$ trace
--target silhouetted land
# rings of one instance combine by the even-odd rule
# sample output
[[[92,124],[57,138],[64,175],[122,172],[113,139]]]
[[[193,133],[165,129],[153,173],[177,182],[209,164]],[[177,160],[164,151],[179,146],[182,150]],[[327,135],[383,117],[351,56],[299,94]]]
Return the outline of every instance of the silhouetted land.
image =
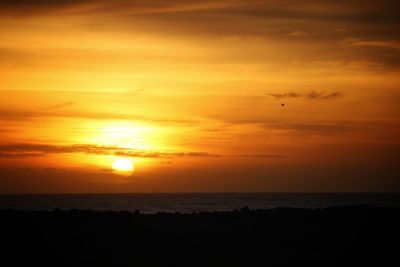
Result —
[[[2,246],[1,255],[1,266],[14,266],[24,264],[23,266],[200,266],[283,266],[287,265],[300,266],[358,266],[374,264],[376,266],[399,266],[400,208],[346,207],[338,207],[315,210],[283,208],[268,210],[249,210],[245,208],[239,211],[190,214],[167,213],[147,214],[120,212],[99,212],[84,210],[61,211],[57,210],[49,212],[4,210],[0,211],[1,239]]]

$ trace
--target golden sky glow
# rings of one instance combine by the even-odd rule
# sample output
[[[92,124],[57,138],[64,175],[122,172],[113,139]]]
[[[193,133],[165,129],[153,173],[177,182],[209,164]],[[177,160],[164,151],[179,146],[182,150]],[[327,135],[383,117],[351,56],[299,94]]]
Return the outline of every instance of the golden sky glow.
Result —
[[[400,15],[397,1],[343,1],[245,0],[187,1],[67,0],[55,1],[37,0],[0,1],[0,193],[79,192],[204,192],[251,191],[398,191],[400,136],[399,106],[400,102]],[[133,161],[135,170],[130,176],[120,175],[112,167],[120,158]]]

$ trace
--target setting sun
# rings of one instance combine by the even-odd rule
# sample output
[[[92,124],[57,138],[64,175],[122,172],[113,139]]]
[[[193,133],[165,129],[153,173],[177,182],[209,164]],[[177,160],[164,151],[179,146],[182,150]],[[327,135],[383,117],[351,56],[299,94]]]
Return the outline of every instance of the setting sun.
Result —
[[[117,172],[128,173],[132,173],[134,170],[134,166],[132,160],[131,160],[127,158],[121,158],[114,161],[114,163],[112,165],[112,169]]]

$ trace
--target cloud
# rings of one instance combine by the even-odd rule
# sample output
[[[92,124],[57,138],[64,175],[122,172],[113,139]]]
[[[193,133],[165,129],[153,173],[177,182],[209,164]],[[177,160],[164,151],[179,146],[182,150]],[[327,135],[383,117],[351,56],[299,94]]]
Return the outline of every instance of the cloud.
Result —
[[[199,123],[199,120],[195,120],[191,118],[184,118],[180,119],[167,117],[150,116],[146,116],[134,114],[127,114],[99,112],[83,111],[77,111],[57,110],[63,107],[74,105],[73,101],[69,103],[65,102],[58,105],[51,106],[36,110],[10,109],[0,109],[0,120],[20,121],[24,121],[42,118],[77,118],[99,120],[103,120],[107,119],[114,120],[129,120],[152,122],[169,125],[173,124],[182,125],[194,125]],[[46,112],[50,110],[53,110],[53,112]]]
[[[314,122],[310,123],[290,123],[277,123],[273,124],[267,123],[263,125],[267,128],[283,129],[292,130],[301,132],[322,133],[333,133],[344,132],[356,129],[362,127],[367,127],[364,125],[354,125],[351,123],[342,122],[330,123],[329,122],[323,123]]]
[[[304,98],[314,100],[329,100],[338,98],[343,97],[343,93],[339,92],[334,92],[330,93],[320,92],[310,91],[312,92],[300,94],[302,93],[298,93],[291,92],[281,93],[275,93],[267,94],[270,96],[276,99],[297,98]]]
[[[38,110],[51,110],[58,109],[70,106],[75,105],[75,103],[70,101],[66,102],[65,102],[54,105],[41,108]]]
[[[46,0],[21,0],[17,1],[9,0],[0,0],[0,7],[1,13],[8,15],[33,15],[47,13],[51,13],[57,11],[71,9],[79,7],[90,6],[94,6],[97,2],[93,0],[60,0],[56,1]],[[106,1],[97,1],[100,3],[104,3]]]
[[[101,146],[89,144],[77,144],[61,146],[46,144],[12,143],[14,144],[8,144],[0,145],[0,157],[7,158],[42,156],[47,154],[70,153],[80,153],[96,155],[115,155],[129,157],[152,158],[171,158],[194,157],[215,157],[220,155],[204,152],[160,151],[152,151],[128,148],[123,148],[115,146]]]
[[[236,154],[233,156],[237,157],[252,158],[284,158],[288,157],[286,155],[272,154]]]
[[[150,1],[140,0],[63,0],[56,1],[48,0],[21,0],[17,1],[7,0],[0,0],[0,12],[5,15],[18,15],[22,16],[57,12],[62,14],[75,13],[89,15],[95,13],[106,13],[117,16],[126,15],[148,15],[151,19],[173,21],[184,19],[189,23],[195,23],[199,18],[212,17],[217,20],[219,14],[223,21],[227,16],[258,17],[264,19],[278,19],[291,20],[297,24],[303,20],[312,21],[337,21],[365,23],[397,24],[399,22],[398,15],[398,4],[396,0],[383,0],[378,2],[374,0],[366,0],[361,7],[358,1],[345,1],[323,0],[317,3],[313,0],[298,1],[294,0],[283,0],[279,1],[271,0],[260,1],[256,0],[206,0],[202,1],[190,0],[154,0]],[[163,14],[172,16],[159,16]],[[156,18],[152,15],[160,15]],[[294,30],[300,32],[306,31]]]
[[[56,1],[48,0],[24,0],[18,1],[0,0],[0,10],[6,14],[19,15],[28,14],[32,15],[54,13],[61,13],[65,14],[72,13],[83,13],[85,14],[106,12],[107,11],[111,13],[145,14],[179,12],[186,11],[201,10],[218,8],[228,6],[234,6],[241,2],[239,1],[230,1],[224,0],[214,1],[208,0],[200,2],[193,0],[170,0],[172,1],[158,0],[147,1],[141,0],[60,0]]]
[[[295,37],[299,37],[306,36],[307,34],[307,32],[299,30],[294,30],[296,31],[292,31],[288,33],[288,36]]]
[[[398,133],[399,123],[379,120],[365,120],[361,119],[357,120],[331,120],[325,119],[325,120],[300,119],[295,120],[285,119],[280,120],[266,117],[244,116],[239,115],[234,117],[220,117],[219,120],[228,125],[251,125],[259,127],[260,134],[271,135],[276,130],[283,130],[288,134],[296,136],[313,135],[319,135],[323,136],[332,135],[352,133],[358,133],[363,136],[368,135],[373,136],[373,138],[377,138],[377,136],[382,134],[384,128],[387,137],[386,141],[398,139]],[[278,135],[282,134],[280,131]]]
[[[322,0],[317,3],[312,0],[299,1],[291,0],[276,1],[272,0],[206,0],[202,1],[188,0],[154,0],[150,1],[138,0],[63,0],[59,1],[41,0],[24,0],[20,1],[0,0],[0,17],[10,16],[25,19],[32,16],[67,16],[71,14],[82,16],[87,23],[81,24],[90,31],[94,29],[122,31],[137,34],[138,27],[148,33],[182,37],[186,39],[195,38],[224,38],[224,40],[263,40],[268,42],[267,49],[276,40],[289,42],[290,50],[301,56],[302,61],[309,62],[317,57],[329,61],[332,55],[337,59],[343,61],[369,61],[375,63],[385,63],[385,67],[400,68],[400,56],[397,49],[399,40],[398,34],[400,27],[400,11],[397,0],[365,0],[361,6],[356,0],[346,1]],[[254,54],[251,60],[263,60],[271,63],[270,58],[280,54],[261,51],[257,53],[247,53],[242,59]],[[358,41],[351,45],[344,45],[340,42],[349,37],[356,37]],[[369,50],[372,48],[397,50],[393,53],[383,53]],[[294,42],[292,37],[301,37]],[[236,53],[235,60],[241,60]],[[102,20],[98,19],[97,15],[102,15]],[[288,58],[293,58],[288,51]]]
[[[289,98],[296,98],[301,96],[300,94],[291,92],[286,92],[288,93],[284,93],[278,94],[280,93],[275,93],[267,94],[270,96],[276,98],[274,99]]]
[[[20,158],[45,156],[49,154],[70,153],[81,153],[93,155],[113,155],[125,157],[150,158],[161,158],[165,159],[178,158],[216,157],[229,156],[235,157],[258,158],[282,158],[286,157],[285,155],[271,154],[250,154],[252,153],[244,154],[225,154],[225,155],[199,151],[162,151],[146,150],[130,148],[123,148],[115,146],[101,146],[89,144],[79,144],[60,146],[48,144],[13,143],[11,144],[6,144],[0,145],[0,158]]]
[[[316,92],[312,92],[307,95],[310,99],[324,100],[335,99],[343,96],[343,94],[339,92],[335,92],[327,94],[327,93],[322,92],[318,93]]]
[[[37,157],[44,156],[44,154],[40,152],[10,152],[4,151],[6,152],[0,152],[0,158],[22,158],[33,157]]]
[[[153,158],[172,158],[193,157],[216,157],[221,156],[217,154],[213,154],[206,152],[168,152],[162,151],[164,152],[156,151],[135,151],[124,150],[120,151],[117,151],[114,155],[132,157]]]
[[[357,38],[345,38],[342,42],[342,44],[350,46],[369,47],[381,48],[385,48],[400,49],[400,41],[392,40],[364,40]]]

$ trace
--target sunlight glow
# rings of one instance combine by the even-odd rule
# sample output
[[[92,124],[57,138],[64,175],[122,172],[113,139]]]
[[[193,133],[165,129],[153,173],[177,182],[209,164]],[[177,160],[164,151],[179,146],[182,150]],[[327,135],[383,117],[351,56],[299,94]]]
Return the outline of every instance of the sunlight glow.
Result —
[[[133,123],[120,122],[122,123],[110,123],[101,127],[98,132],[96,137],[92,139],[92,142],[99,144],[105,145],[116,146],[123,148],[147,149],[151,149],[151,145],[150,145],[154,129],[148,126],[132,124]]]
[[[112,169],[117,172],[120,173],[126,173],[130,174],[133,173],[134,169],[134,166],[132,160],[127,158],[121,158],[114,161],[114,163],[112,165]]]

